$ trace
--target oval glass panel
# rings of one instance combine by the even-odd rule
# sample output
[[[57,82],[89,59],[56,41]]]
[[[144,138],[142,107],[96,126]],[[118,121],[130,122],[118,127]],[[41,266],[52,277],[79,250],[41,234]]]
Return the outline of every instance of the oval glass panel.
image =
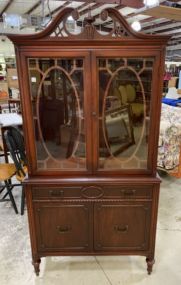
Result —
[[[84,104],[84,58],[67,58],[63,57],[57,58],[49,58],[43,57],[41,58],[32,58],[28,59],[29,74],[29,78],[33,116],[35,143],[37,166],[38,170],[44,171],[49,171],[76,170],[80,171],[85,170],[86,164],[86,152],[85,129]]]
[[[133,67],[120,67],[112,76],[107,85],[104,95],[104,101],[102,113],[102,135],[100,131],[100,153],[102,158],[105,157],[106,168],[117,168],[119,164],[119,168],[140,168],[140,161],[146,161],[148,153],[145,132],[145,99],[144,88],[139,75]]]
[[[59,161],[72,157],[76,150],[73,141],[76,141],[78,137],[81,124],[79,113],[80,113],[79,103],[77,93],[75,88],[73,82],[67,73],[63,69],[59,68],[50,68],[45,74],[40,84],[38,95],[37,106],[39,133],[41,137],[40,141],[42,141],[45,150],[48,154],[50,161],[51,159]],[[39,157],[40,161],[42,159]]]

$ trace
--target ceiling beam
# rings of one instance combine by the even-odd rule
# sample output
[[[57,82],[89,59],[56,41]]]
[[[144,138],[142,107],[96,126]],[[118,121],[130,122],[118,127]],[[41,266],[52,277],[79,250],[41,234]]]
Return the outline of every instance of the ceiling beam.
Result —
[[[77,8],[79,10],[80,10],[87,6],[88,4],[89,6],[89,4],[85,2],[86,3],[84,3]]]
[[[116,6],[115,9],[119,11],[117,12],[122,12],[119,10],[126,7],[126,6],[121,4],[121,5]],[[108,21],[103,23],[103,26],[106,26],[112,24],[112,20],[110,20]],[[135,14],[131,12],[131,13],[125,16],[124,17],[124,18],[128,18],[130,14],[131,15],[133,15]],[[99,15],[96,16],[99,17]]]
[[[156,22],[156,19],[152,21],[151,22],[149,17],[147,20],[147,25],[142,27],[142,28],[145,32],[149,31],[149,30],[151,26],[157,29],[158,28],[160,28],[164,26],[165,25],[169,25],[175,23],[175,21],[173,20],[169,20],[165,19],[162,21],[159,19],[158,18]]]
[[[58,12],[59,11],[63,8],[64,8],[70,4],[70,1],[67,1],[62,4],[62,5],[51,11],[51,16]],[[44,16],[46,17],[50,16],[50,13],[48,13]]]
[[[53,15],[58,12],[63,8],[64,8],[70,4],[71,2],[70,1],[66,1],[64,4],[51,11],[51,15]],[[87,7],[88,3],[84,3],[79,6],[76,8],[79,10],[85,7]],[[49,16],[49,13],[48,13],[44,16],[47,17]]]
[[[144,7],[143,0],[120,0],[120,4],[133,8],[140,9],[138,8],[142,8]]]
[[[168,45],[167,50],[181,50],[181,44],[177,44],[175,45],[169,46]]]
[[[102,5],[105,4],[120,4],[124,5],[128,7],[137,8],[137,9],[140,8],[144,7],[143,0],[92,0],[94,1],[86,0],[75,0],[73,1],[84,2],[88,4],[93,3],[91,2],[98,3],[102,3]]]
[[[168,35],[166,34],[171,35],[174,34],[172,35],[179,33],[181,33],[181,29],[176,29],[178,30],[173,30],[161,33],[163,35]]]
[[[170,41],[168,42],[168,46],[170,46],[177,45],[181,43],[181,38],[176,41]]]
[[[149,26],[153,26],[156,27],[156,26],[161,24],[164,23],[168,22],[168,20],[166,19],[158,19],[157,17],[157,19],[153,17],[149,17],[151,18],[148,18],[140,21],[144,24],[142,26],[144,29],[149,28],[151,27]]]
[[[83,10],[78,14],[81,16],[82,16],[90,11],[90,12],[93,11],[93,10],[98,8],[102,6],[104,4],[101,3],[97,3]]]
[[[119,2],[119,5],[121,0],[72,0],[75,2],[83,2],[87,4],[88,5],[91,3],[102,3],[102,5],[107,4],[118,4]],[[139,0],[135,0],[137,1]]]
[[[150,22],[154,22],[155,20],[155,18],[151,16],[150,17],[140,20],[140,21],[145,27],[150,25]],[[157,18],[157,20],[158,20],[158,19]]]
[[[141,14],[153,16],[157,18],[163,18],[163,17],[168,19],[180,21],[180,12],[181,12],[180,8],[169,7],[164,5],[158,5],[158,6],[148,9],[146,9],[143,11],[142,12],[140,11]]]
[[[170,24],[166,24],[169,22],[161,24],[159,25],[161,26],[156,26],[155,28],[153,24],[152,28],[151,26],[150,29],[145,29],[143,28],[142,30],[147,33],[150,33],[155,32],[160,33],[161,31],[168,30],[168,31],[171,30],[175,29],[179,27],[181,27],[181,22],[177,22],[175,23],[171,22]]]
[[[10,6],[13,2],[15,0],[9,0],[8,2],[3,9],[0,14],[0,17],[2,17],[3,13],[5,13]]]
[[[114,8],[119,11],[119,9],[123,8],[126,6],[121,4],[114,7]],[[109,24],[112,23],[112,20],[104,23],[103,24],[103,25],[107,25],[108,22]],[[100,17],[100,13],[94,16],[95,18],[96,19]]]
[[[177,34],[172,36],[172,39],[176,39],[181,37],[181,33],[179,33]]]
[[[39,1],[32,6],[25,14],[31,14],[35,9],[39,7],[42,2],[41,0]]]

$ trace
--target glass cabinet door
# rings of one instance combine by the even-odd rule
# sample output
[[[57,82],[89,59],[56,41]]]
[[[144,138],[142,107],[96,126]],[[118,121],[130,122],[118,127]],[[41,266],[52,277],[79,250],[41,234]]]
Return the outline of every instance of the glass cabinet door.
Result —
[[[37,170],[80,170],[86,168],[86,150],[85,127],[84,93],[85,78],[84,77],[84,58],[70,58],[29,58],[28,62],[29,80],[30,84],[33,118],[34,128],[35,144],[37,163]]]
[[[89,173],[98,170],[102,171],[106,170],[123,171],[148,171],[148,157],[150,157],[150,146],[149,142],[151,102],[153,87],[152,81],[155,67],[155,57],[120,57],[104,56],[92,57],[91,52],[85,56],[53,58],[44,57],[28,59],[28,67],[34,130],[36,159],[37,161],[37,169],[41,171],[69,171],[89,171]]]
[[[109,169],[120,170],[126,170],[130,169],[139,170],[148,169],[148,144],[150,117],[150,107],[152,88],[152,81],[154,62],[154,58],[150,57],[141,58],[129,57],[130,58],[122,57],[113,58],[105,57],[100,57],[96,59],[97,69],[97,81],[99,96],[98,104],[99,120],[99,148],[98,153],[99,157],[98,162],[98,169],[103,170]]]

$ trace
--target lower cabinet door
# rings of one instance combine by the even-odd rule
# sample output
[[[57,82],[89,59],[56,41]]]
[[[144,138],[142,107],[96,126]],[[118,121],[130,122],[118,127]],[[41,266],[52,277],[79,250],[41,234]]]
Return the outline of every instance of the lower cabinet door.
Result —
[[[149,247],[150,231],[151,209],[151,203],[146,202],[134,203],[96,203],[94,207],[94,225],[95,229],[94,234],[94,248],[99,251],[104,250],[112,252],[116,251],[141,250],[145,250]]]
[[[92,212],[89,204],[64,203],[48,202],[38,202],[34,203],[35,223],[36,231],[37,235],[38,251],[85,251],[90,250],[91,244],[91,240],[90,236],[92,231],[91,226],[91,214]]]

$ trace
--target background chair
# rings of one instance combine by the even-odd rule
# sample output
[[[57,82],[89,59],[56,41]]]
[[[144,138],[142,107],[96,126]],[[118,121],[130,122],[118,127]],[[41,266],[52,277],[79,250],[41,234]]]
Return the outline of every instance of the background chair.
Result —
[[[119,88],[118,87],[121,96],[121,100],[123,105],[128,104],[131,106],[132,113],[133,119],[134,121],[138,121],[143,117],[144,111],[144,106],[143,102],[137,100],[136,97],[136,91],[134,86],[130,84],[126,84],[128,85],[120,85]]]
[[[12,192],[13,187],[16,186],[21,185],[19,184],[13,184],[11,183],[11,179],[16,173],[16,168],[14,164],[10,163],[1,163],[0,166],[0,182],[4,182],[4,184],[1,184],[0,187],[0,193],[2,193],[5,189],[6,191],[4,195],[0,200],[0,202],[11,201],[11,202],[16,214],[18,213],[17,207]],[[8,195],[10,199],[5,198],[7,197]]]
[[[27,168],[26,163],[27,165],[25,150],[24,143],[24,139],[20,131],[17,127],[11,126],[13,127],[8,128],[8,129],[4,134],[7,147],[10,153],[10,155],[14,163],[14,165],[16,169],[16,179],[21,183],[22,183],[25,177],[27,172]],[[23,216],[24,211],[25,197],[24,188],[22,184],[21,205],[21,213]]]

